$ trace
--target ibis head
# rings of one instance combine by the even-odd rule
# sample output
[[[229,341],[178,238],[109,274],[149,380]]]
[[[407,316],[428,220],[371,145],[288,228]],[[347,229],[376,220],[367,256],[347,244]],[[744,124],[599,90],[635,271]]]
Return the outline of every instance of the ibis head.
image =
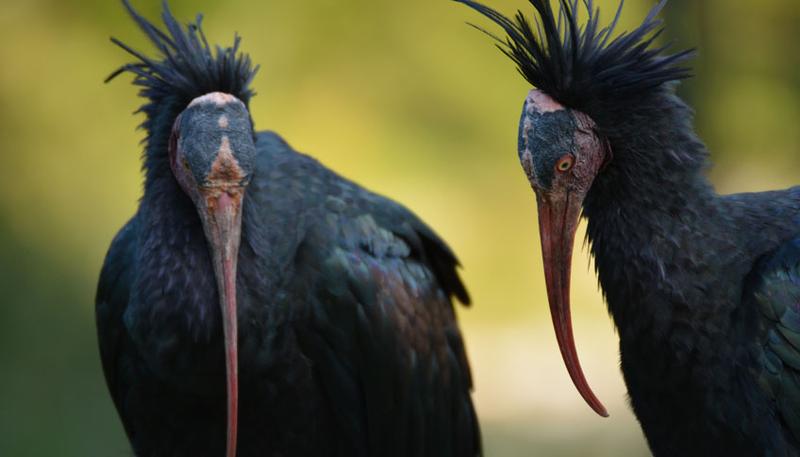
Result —
[[[520,124],[519,139],[519,157],[526,175],[536,195],[547,292],[552,319],[560,351],[570,376],[583,398],[600,415],[607,416],[606,410],[591,390],[582,371],[577,355],[573,335],[570,312],[570,279],[572,250],[583,201],[599,171],[611,159],[610,150],[595,130],[594,122],[582,112],[566,108],[541,91],[532,90],[526,99]]]
[[[169,154],[172,171],[181,187],[194,203],[201,221],[212,261],[218,289],[224,334],[228,399],[228,456],[234,455],[236,447],[236,429],[238,402],[238,370],[236,278],[237,257],[240,243],[243,198],[253,170],[256,150],[249,112],[243,102],[232,95],[219,92],[213,92],[194,99],[174,122],[169,148]]]

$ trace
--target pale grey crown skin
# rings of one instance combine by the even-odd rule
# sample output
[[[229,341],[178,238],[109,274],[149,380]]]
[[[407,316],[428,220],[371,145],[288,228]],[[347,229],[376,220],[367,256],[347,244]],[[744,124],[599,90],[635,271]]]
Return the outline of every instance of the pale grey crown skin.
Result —
[[[202,187],[209,185],[208,178],[212,166],[225,142],[244,174],[245,180],[242,185],[247,184],[246,180],[251,176],[256,154],[252,124],[249,113],[243,103],[232,97],[234,101],[221,104],[210,102],[192,103],[182,113],[176,123],[176,129],[178,133],[177,147],[187,162],[197,184]]]

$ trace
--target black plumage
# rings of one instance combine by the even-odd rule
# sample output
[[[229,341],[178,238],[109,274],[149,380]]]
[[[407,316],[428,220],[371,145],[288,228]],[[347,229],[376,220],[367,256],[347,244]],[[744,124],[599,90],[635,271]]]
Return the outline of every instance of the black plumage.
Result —
[[[537,195],[549,299],[562,352],[578,389],[598,412],[605,412],[586,384],[575,356],[569,319],[569,263],[574,232],[580,214],[588,220],[587,235],[602,290],[619,333],[621,365],[632,406],[655,456],[800,456],[800,332],[800,287],[798,238],[800,234],[800,187],[772,192],[718,195],[704,174],[709,166],[707,149],[693,131],[691,109],[675,95],[676,81],[689,75],[681,65],[690,52],[672,53],[653,43],[658,25],[656,15],[666,2],[660,2],[637,30],[612,38],[613,25],[598,30],[598,14],[591,2],[563,1],[557,14],[546,0],[530,0],[542,26],[534,28],[521,12],[513,21],[476,2],[460,0],[501,26],[509,36],[500,46],[517,64],[521,73],[536,87],[527,97],[520,125],[519,156]],[[575,19],[583,5],[590,14],[584,26]]]
[[[116,41],[138,59],[120,70],[132,72],[144,98],[146,139],[144,193],[137,212],[112,241],[99,281],[96,303],[99,346],[108,387],[137,457],[226,455],[226,359],[214,242],[200,200],[188,190],[205,192],[239,172],[244,176],[230,191],[245,189],[241,210],[241,240],[235,277],[238,330],[238,456],[480,456],[479,428],[470,397],[471,375],[451,299],[470,302],[456,271],[457,261],[450,249],[429,227],[403,206],[363,189],[293,149],[274,132],[252,133],[247,106],[254,70],[247,56],[238,53],[238,37],[233,47],[213,50],[203,37],[199,21],[184,29],[164,6],[165,33],[125,5],[160,53],[152,59]],[[254,156],[246,155],[248,134],[256,148]]]
[[[189,23],[185,30],[172,14],[167,3],[163,2],[162,20],[166,28],[165,33],[138,13],[127,0],[122,0],[123,4],[134,21],[144,33],[157,50],[159,56],[152,58],[135,50],[112,36],[111,41],[136,58],[135,62],[123,65],[106,78],[107,82],[126,72],[134,74],[133,84],[142,88],[138,94],[147,100],[136,112],[145,114],[145,118],[140,127],[146,131],[145,161],[143,167],[147,174],[170,170],[161,162],[167,159],[167,143],[173,122],[177,116],[195,97],[214,92],[222,92],[235,96],[247,106],[254,93],[249,87],[259,68],[252,65],[249,55],[239,52],[241,38],[235,34],[233,46],[223,48],[219,46],[211,47],[202,30],[202,15],[198,15],[194,23]]]
[[[538,14],[538,19],[534,16],[535,29],[520,10],[512,20],[481,4],[468,0],[456,0],[473,8],[500,25],[507,34],[505,40],[479,28],[498,42],[499,49],[516,63],[519,72],[530,84],[568,106],[585,111],[593,104],[602,104],[618,98],[631,98],[666,82],[689,77],[689,70],[679,65],[693,54],[692,49],[666,55],[669,45],[652,47],[661,32],[661,22],[657,17],[667,1],[660,1],[636,29],[614,36],[624,2],[620,3],[613,21],[608,26],[600,28],[600,10],[593,7],[593,0],[564,0],[557,14],[549,1],[531,1]],[[578,4],[584,2],[588,17],[582,26],[578,18]]]

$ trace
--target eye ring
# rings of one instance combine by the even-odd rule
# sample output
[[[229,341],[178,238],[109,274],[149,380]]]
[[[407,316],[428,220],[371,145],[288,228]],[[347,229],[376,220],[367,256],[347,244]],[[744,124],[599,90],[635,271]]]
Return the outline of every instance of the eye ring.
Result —
[[[567,154],[558,160],[555,166],[556,171],[563,173],[569,171],[573,167],[574,163],[574,158],[571,154]]]

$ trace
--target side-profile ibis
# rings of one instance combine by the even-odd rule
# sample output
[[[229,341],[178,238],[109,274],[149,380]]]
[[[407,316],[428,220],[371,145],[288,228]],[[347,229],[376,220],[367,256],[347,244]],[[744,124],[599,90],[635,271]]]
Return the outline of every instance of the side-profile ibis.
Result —
[[[145,114],[144,193],[136,213],[114,238],[102,270],[95,303],[100,352],[108,388],[137,457],[396,456],[474,457],[480,454],[479,428],[471,400],[470,370],[451,300],[470,301],[456,271],[457,260],[445,243],[424,223],[403,206],[366,190],[295,151],[276,133],[254,131],[248,105],[256,67],[238,50],[239,38],[229,48],[210,47],[198,21],[184,28],[164,5],[164,31],[141,16],[125,1],[131,16],[159,52],[154,58],[113,40],[137,59],[114,73],[131,72],[146,101],[140,110]]]
[[[607,412],[591,391],[578,362],[571,326],[569,289],[572,243],[581,214],[588,220],[587,233],[601,286],[619,334],[621,365],[632,407],[656,456],[794,456],[800,454],[800,187],[772,192],[718,195],[704,174],[709,167],[708,152],[693,130],[691,109],[675,95],[676,81],[689,76],[683,65],[691,51],[673,53],[654,43],[661,25],[657,17],[666,1],[659,2],[637,29],[616,36],[614,31],[622,6],[608,26],[602,27],[592,1],[562,0],[557,11],[548,0],[530,0],[536,13],[531,21],[520,11],[512,20],[477,2],[460,0],[504,29],[506,39],[497,38],[499,47],[516,63],[521,74],[535,87],[525,99],[519,130],[518,157],[536,195],[548,299],[559,347],[572,380],[588,404],[601,416]]]

